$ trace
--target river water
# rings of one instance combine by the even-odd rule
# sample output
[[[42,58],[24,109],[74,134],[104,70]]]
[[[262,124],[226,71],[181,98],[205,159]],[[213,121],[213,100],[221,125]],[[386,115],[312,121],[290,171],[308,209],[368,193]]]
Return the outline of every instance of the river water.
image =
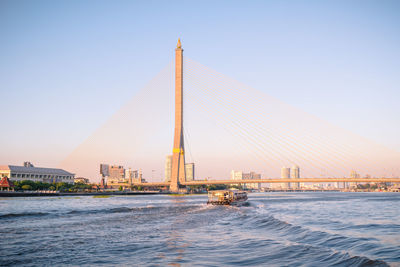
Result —
[[[77,266],[263,266],[388,266],[400,266],[400,194],[395,193],[249,193],[249,205],[240,207],[206,205],[206,195],[179,196],[158,195],[144,196],[117,196],[106,198],[95,198],[91,196],[62,197],[0,198],[0,266],[18,265],[29,266],[58,266],[62,265]]]

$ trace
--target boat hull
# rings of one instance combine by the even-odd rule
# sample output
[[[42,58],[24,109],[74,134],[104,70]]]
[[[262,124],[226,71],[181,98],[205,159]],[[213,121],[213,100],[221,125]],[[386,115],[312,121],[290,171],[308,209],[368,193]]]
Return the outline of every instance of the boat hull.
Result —
[[[241,206],[246,204],[247,202],[247,194],[244,192],[240,192],[225,190],[227,191],[215,191],[209,192],[209,198],[207,204],[216,205],[224,205]]]
[[[240,201],[208,201],[207,204],[210,205],[225,205],[238,206],[242,206],[248,204],[248,201],[247,200],[244,200]]]

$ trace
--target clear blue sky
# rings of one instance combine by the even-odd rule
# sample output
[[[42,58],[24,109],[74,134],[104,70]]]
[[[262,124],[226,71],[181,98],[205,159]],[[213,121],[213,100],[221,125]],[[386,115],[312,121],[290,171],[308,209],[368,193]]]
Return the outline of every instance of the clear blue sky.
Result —
[[[1,146],[0,164],[19,163],[24,160],[31,160],[43,166],[57,164],[115,112],[164,67],[173,60],[173,49],[179,36],[182,40],[186,56],[220,72],[333,123],[400,151],[400,1],[18,1],[2,0],[0,4],[0,54]]]

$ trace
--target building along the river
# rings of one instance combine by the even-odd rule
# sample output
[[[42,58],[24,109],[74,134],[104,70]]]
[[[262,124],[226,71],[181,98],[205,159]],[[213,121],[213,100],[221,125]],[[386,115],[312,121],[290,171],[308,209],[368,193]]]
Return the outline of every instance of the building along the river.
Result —
[[[20,166],[10,165],[0,166],[0,177],[8,177],[12,181],[17,181],[30,180],[36,182],[54,183],[61,182],[72,184],[74,183],[74,178],[75,174],[69,172],[62,169],[54,168],[50,168],[34,167],[34,165],[29,162],[24,162],[24,166]]]

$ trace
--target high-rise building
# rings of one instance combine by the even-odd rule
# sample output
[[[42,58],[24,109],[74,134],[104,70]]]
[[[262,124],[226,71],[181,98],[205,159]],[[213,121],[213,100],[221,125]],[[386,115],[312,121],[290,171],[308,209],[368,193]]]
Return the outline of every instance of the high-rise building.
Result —
[[[254,180],[261,179],[261,174],[255,173],[256,172],[251,172],[249,173],[243,173],[243,179],[247,179]],[[247,189],[261,189],[261,184],[259,183],[246,183],[245,185],[244,183],[244,188]]]
[[[354,170],[353,169],[350,173],[350,178],[360,178],[360,174],[359,174]]]
[[[124,179],[125,179],[129,180],[131,175],[131,171],[133,171],[129,168],[130,169],[125,169],[124,175]]]
[[[242,180],[243,174],[243,172],[242,171],[238,171],[232,170],[231,173],[231,180]]]
[[[103,178],[108,177],[110,176],[109,171],[110,169],[108,164],[100,164],[100,174],[101,174]]]
[[[109,165],[109,175],[107,179],[107,185],[108,185],[112,186],[113,184],[126,183],[128,182],[125,179],[125,170],[123,166],[115,165]]]
[[[261,179],[261,174],[258,174],[254,172],[246,173],[239,171],[232,170],[231,173],[231,180],[252,180]],[[246,183],[242,185],[243,187],[243,189],[259,189],[261,188],[261,184],[259,183]]]
[[[354,170],[353,169],[350,173],[350,178],[360,178],[360,174],[359,174]],[[357,182],[350,182],[349,185],[351,187],[355,187],[357,186]]]
[[[195,178],[195,164],[193,163],[186,163],[185,166],[186,177],[186,181],[193,181]]]
[[[231,180],[242,180],[243,174],[241,171],[237,171],[233,170],[231,172]],[[238,186],[241,184],[232,184],[232,186]]]
[[[284,179],[290,179],[290,168],[283,167],[281,170],[281,178]],[[282,183],[281,185],[282,189],[286,189],[290,188],[290,183]]]
[[[339,182],[335,182],[334,185],[335,188],[339,189],[340,187],[340,183]]]
[[[290,171],[290,177],[293,179],[299,179],[300,177],[300,170],[299,166],[295,165],[293,165]],[[291,183],[291,187],[294,189],[299,189],[300,187],[300,183],[296,182],[297,183]]]
[[[139,171],[137,170],[131,170],[131,168],[130,168],[126,170],[125,171],[125,178],[124,180],[130,184],[135,183],[139,183],[141,182],[139,178]]]
[[[172,163],[173,156],[172,155],[168,155],[166,158],[165,165],[165,182],[170,182],[171,180]]]
[[[129,169],[125,169],[123,166],[117,165],[100,164],[100,174],[102,175],[101,180],[101,184],[113,188],[117,188],[121,186],[127,187],[133,184],[142,183],[144,179],[142,178],[141,171]],[[106,181],[107,178],[107,183]]]
[[[125,177],[125,170],[123,166],[116,165],[112,165],[110,166],[109,167],[109,178],[112,179],[118,179],[118,180],[126,178]]]

